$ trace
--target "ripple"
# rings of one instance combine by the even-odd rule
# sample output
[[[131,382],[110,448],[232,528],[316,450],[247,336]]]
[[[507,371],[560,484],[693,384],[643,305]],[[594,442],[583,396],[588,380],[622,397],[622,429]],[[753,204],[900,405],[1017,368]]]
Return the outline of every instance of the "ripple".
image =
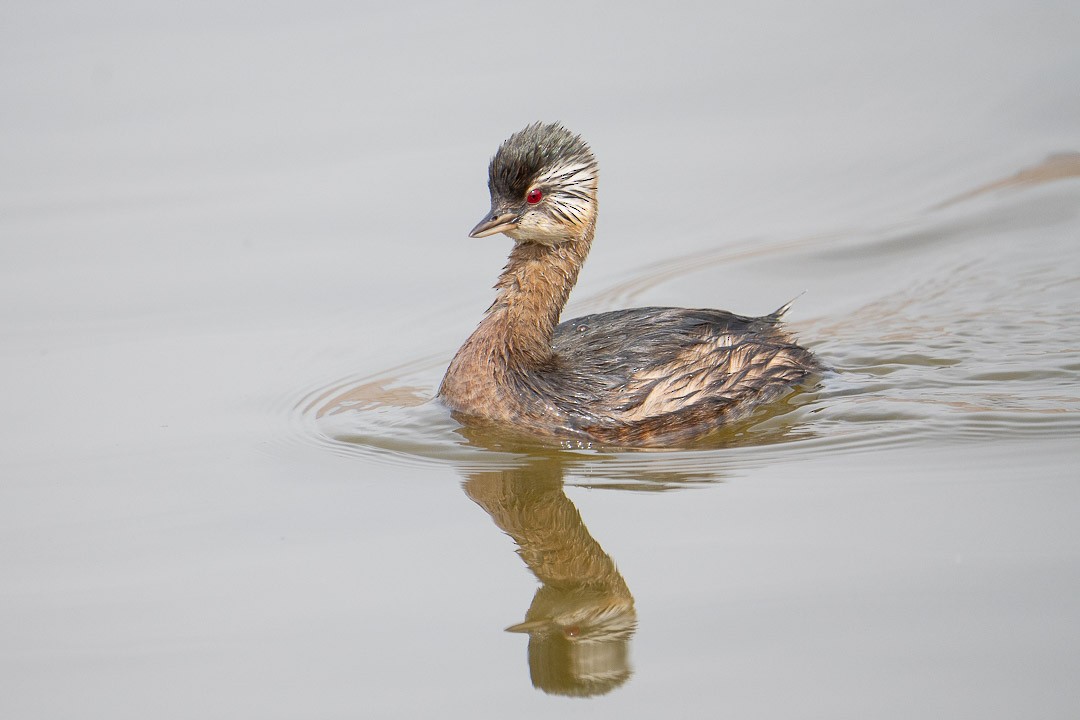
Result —
[[[859,385],[858,380],[827,374],[818,387],[788,397],[748,423],[721,431],[690,448],[617,450],[575,441],[548,442],[515,434],[463,426],[454,420],[447,409],[436,401],[413,402],[417,397],[429,397],[436,384],[416,385],[414,380],[442,372],[442,363],[414,363],[411,376],[398,370],[315,388],[295,407],[294,424],[308,441],[337,454],[404,466],[423,467],[449,464],[464,472],[518,467],[539,457],[557,460],[566,467],[566,483],[590,487],[649,490],[691,487],[740,474],[750,468],[778,461],[793,460],[821,453],[856,452],[907,445],[933,435],[934,428],[915,404],[904,409],[873,394],[889,388],[882,385]],[[404,387],[408,392],[386,392]],[[395,402],[405,396],[409,402]]]
[[[430,359],[378,374],[313,388],[293,410],[293,425],[301,438],[338,455],[410,467],[453,466],[463,472],[517,467],[538,457],[554,458],[566,466],[568,484],[608,488],[665,489],[718,481],[767,463],[796,460],[825,453],[858,453],[930,443],[1041,437],[1064,437],[1080,435],[1080,399],[1073,395],[1020,395],[1007,391],[975,392],[963,382],[917,383],[918,374],[891,384],[872,372],[827,373],[816,388],[793,395],[752,422],[720,432],[693,447],[677,449],[617,450],[575,442],[547,442],[514,434],[466,427],[454,420],[447,409],[431,397],[444,364]],[[1003,386],[1035,380],[1022,377]]]
[[[772,240],[747,240],[721,249],[695,253],[643,270],[578,305],[586,312],[633,304],[648,288],[751,256],[797,254],[846,273],[863,273],[891,266],[900,253],[913,258],[896,290],[863,296],[861,305],[841,318],[806,322],[794,328],[833,369],[814,387],[792,395],[749,422],[720,431],[690,448],[625,451],[575,442],[546,442],[509,432],[468,428],[456,422],[444,406],[432,398],[452,349],[372,374],[348,377],[310,388],[290,410],[296,438],[339,455],[410,466],[452,465],[465,472],[519,466],[542,456],[565,466],[568,483],[592,487],[649,490],[692,487],[721,480],[758,465],[828,454],[869,452],[885,448],[1076,436],[1080,431],[1080,327],[1074,320],[1079,261],[1074,238],[1079,234],[1080,183],[1053,189],[1044,174],[1020,175],[1018,181],[995,184],[944,204],[902,225],[865,231]],[[854,254],[863,259],[857,267],[848,262]]]

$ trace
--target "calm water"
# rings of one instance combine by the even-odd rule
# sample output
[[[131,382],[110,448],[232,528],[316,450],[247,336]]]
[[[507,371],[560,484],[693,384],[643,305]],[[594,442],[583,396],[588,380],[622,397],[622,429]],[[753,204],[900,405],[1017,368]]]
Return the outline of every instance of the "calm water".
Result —
[[[0,714],[4,717],[658,717],[1074,717],[1080,699],[1080,329],[1080,13],[1072,2],[937,3],[886,10],[855,4],[646,8],[472,4],[467,10],[321,4],[299,8],[204,4],[8,5],[0,16],[0,373],[5,401],[0,416]],[[485,162],[503,138],[533,119],[560,120],[589,139],[602,165],[600,232],[568,315],[635,305],[711,306],[760,315],[799,295],[788,325],[832,367],[816,386],[704,448],[646,452],[538,445],[461,428],[431,398],[449,358],[479,320],[510,241],[464,237],[486,208]]]

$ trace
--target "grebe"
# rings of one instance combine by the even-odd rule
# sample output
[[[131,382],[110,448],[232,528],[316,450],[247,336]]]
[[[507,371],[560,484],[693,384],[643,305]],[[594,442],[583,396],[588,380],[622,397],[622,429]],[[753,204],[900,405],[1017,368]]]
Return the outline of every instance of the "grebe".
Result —
[[[516,241],[496,286],[497,296],[480,323],[454,357],[441,383],[438,396],[463,422],[478,421],[549,436],[621,446],[656,446],[682,443],[743,418],[758,406],[775,400],[820,368],[812,353],[796,344],[778,325],[787,305],[765,317],[749,318],[718,310],[647,307],[588,315],[559,324],[559,318],[593,241],[597,214],[597,162],[586,142],[560,125],[535,123],[510,136],[499,148],[489,164],[490,213],[468,234],[474,239],[502,232]]]

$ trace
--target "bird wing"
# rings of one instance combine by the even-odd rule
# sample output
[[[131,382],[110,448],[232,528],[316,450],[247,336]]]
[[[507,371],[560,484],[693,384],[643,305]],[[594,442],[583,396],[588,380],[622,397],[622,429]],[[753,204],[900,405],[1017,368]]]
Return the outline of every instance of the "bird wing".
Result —
[[[556,330],[553,345],[561,366],[574,375],[562,378],[564,387],[573,387],[580,406],[592,405],[597,416],[617,417],[621,423],[633,423],[686,410],[698,404],[708,405],[714,414],[745,402],[778,383],[796,382],[809,372],[812,356],[780,331],[776,314],[757,319],[716,310],[649,307],[586,316],[562,323]]]

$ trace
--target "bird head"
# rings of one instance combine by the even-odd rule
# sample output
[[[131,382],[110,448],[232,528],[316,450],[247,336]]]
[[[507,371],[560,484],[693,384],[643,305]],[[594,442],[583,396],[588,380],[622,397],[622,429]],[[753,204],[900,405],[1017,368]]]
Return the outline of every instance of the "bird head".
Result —
[[[595,220],[598,167],[591,150],[581,138],[560,125],[535,123],[512,135],[500,146],[489,165],[490,212],[469,233],[470,237],[482,237],[501,232],[519,242],[530,242],[553,246],[582,237]]]

